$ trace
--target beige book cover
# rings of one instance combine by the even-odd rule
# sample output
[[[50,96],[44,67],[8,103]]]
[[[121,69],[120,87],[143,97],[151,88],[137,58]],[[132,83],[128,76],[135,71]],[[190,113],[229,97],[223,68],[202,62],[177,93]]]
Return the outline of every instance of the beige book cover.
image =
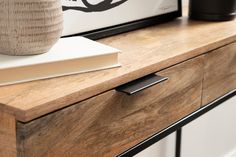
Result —
[[[61,38],[55,46],[47,53],[39,55],[25,56],[14,56],[0,55],[0,86],[13,84],[36,80],[68,75],[81,73],[99,70],[117,67],[121,66],[119,65],[118,58],[119,50],[103,44],[88,39],[83,37],[77,37]]]

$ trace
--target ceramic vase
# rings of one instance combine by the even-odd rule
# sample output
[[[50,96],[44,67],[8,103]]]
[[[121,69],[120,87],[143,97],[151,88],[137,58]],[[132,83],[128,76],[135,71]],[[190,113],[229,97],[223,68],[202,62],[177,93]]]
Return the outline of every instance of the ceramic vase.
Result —
[[[41,54],[49,51],[51,47],[55,44],[60,37],[62,32],[63,24],[63,17],[62,13],[61,0],[0,0],[0,53],[8,55],[28,55]]]

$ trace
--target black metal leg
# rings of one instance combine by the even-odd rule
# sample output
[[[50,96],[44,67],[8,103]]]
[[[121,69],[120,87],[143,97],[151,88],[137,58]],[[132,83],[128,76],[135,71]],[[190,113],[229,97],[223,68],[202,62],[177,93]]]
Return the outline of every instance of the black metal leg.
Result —
[[[178,157],[181,157],[181,147],[182,133],[182,128],[181,128],[177,130],[176,133],[176,155],[174,156]]]

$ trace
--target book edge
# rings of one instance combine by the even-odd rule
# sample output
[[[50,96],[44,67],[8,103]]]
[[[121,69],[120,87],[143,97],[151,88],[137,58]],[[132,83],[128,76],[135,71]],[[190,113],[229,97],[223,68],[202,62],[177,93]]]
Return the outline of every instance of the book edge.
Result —
[[[44,77],[36,78],[29,79],[16,81],[12,82],[4,83],[1,84],[0,82],[0,87],[3,86],[18,84],[23,83],[36,81],[55,78],[66,76],[78,74],[93,72],[103,70],[115,68],[117,68],[123,66],[119,63],[109,66],[97,68],[92,69],[88,70],[81,71],[77,72],[66,73],[64,74],[60,74],[52,76],[48,76]]]

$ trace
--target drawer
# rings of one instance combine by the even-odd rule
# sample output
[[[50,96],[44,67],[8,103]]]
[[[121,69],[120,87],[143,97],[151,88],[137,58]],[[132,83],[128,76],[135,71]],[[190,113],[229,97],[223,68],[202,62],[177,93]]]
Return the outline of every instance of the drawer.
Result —
[[[21,157],[97,157],[110,157],[115,156],[129,148],[135,145],[157,132],[163,129],[197,109],[201,106],[201,94],[203,74],[203,58],[199,57],[185,62],[159,72],[158,74],[168,77],[168,80],[144,90],[131,96],[112,90],[98,96],[89,99],[30,122],[28,123],[17,123],[17,140],[18,156]]]
[[[236,89],[236,43],[235,43],[228,45],[216,50],[209,53],[205,55],[204,60],[204,65],[205,65],[204,69],[203,98],[203,104],[205,105],[219,97],[235,89]]]

